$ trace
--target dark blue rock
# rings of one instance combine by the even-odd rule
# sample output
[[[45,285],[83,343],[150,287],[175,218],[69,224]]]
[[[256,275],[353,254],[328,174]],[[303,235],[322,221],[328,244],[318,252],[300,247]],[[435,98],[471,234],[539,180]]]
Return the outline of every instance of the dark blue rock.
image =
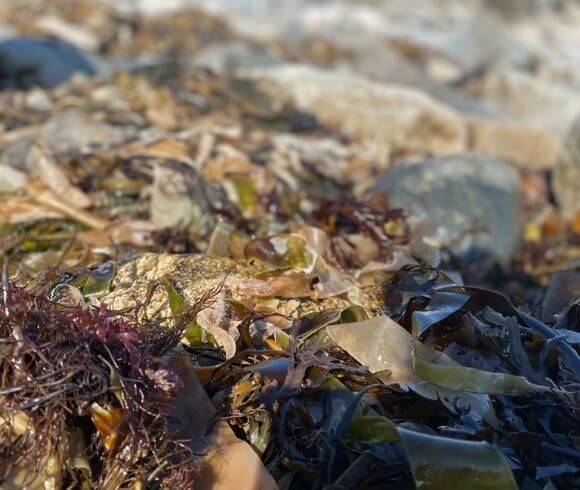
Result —
[[[26,89],[36,86],[47,88],[52,88],[66,81],[75,73],[82,73],[88,75],[94,75],[95,71],[88,59],[75,47],[67,43],[60,41],[41,40],[28,38],[15,38],[0,42],[0,89]]]

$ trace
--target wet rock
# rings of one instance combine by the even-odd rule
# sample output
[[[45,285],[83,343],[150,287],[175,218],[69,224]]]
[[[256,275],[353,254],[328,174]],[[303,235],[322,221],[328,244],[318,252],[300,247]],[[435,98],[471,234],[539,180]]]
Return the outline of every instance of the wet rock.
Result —
[[[466,148],[466,130],[464,122],[456,112],[418,91],[398,86],[384,85],[341,72],[321,70],[300,65],[284,65],[279,67],[246,71],[246,76],[253,79],[266,91],[279,100],[292,99],[299,109],[312,113],[321,121],[327,125],[340,128],[344,133],[364,139],[390,144],[395,152],[446,154],[461,152]]]
[[[430,230],[425,234],[428,240],[449,248],[453,253],[469,261],[489,259],[506,264],[519,247],[522,222],[520,196],[520,181],[517,172],[506,163],[483,156],[467,154],[459,156],[432,159],[423,163],[398,168],[385,175],[374,188],[374,192],[386,192],[391,206],[404,208],[412,216],[424,222]]]
[[[555,166],[553,174],[552,185],[555,196],[565,218],[572,219],[580,210],[580,117],[574,123],[566,139],[561,153]]]
[[[545,169],[553,167],[559,155],[561,144],[560,138],[540,129],[528,127],[522,124],[496,121],[484,121],[478,120],[470,123],[470,150],[476,153],[480,153],[513,163],[528,168],[540,168]]]
[[[61,41],[49,41],[26,38],[16,38],[0,42],[0,89],[27,89],[37,86],[52,88],[68,80],[76,73],[82,73],[86,75],[94,75],[94,69],[86,57],[72,45]]]

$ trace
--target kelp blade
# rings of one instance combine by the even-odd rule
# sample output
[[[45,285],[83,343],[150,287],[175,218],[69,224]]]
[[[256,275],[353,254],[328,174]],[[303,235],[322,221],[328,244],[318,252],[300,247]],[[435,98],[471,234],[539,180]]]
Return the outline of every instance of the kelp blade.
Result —
[[[453,439],[421,433],[399,427],[399,431],[409,459],[417,488],[428,490],[468,489],[473,490],[514,490],[518,488],[512,473],[500,451],[488,443]]]

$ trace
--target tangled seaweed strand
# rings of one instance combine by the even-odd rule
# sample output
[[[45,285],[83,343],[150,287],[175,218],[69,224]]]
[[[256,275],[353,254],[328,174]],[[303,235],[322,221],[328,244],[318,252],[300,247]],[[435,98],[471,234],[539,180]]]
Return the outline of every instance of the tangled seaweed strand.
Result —
[[[345,253],[338,244],[345,240],[343,235],[351,233],[359,233],[371,239],[377,246],[382,257],[386,259],[391,257],[394,238],[389,236],[384,229],[384,224],[392,220],[399,221],[403,227],[404,235],[401,239],[405,242],[408,238],[408,226],[404,221],[404,212],[399,209],[389,209],[386,202],[346,198],[334,200],[320,200],[317,210],[315,209],[311,218],[331,236],[331,248],[339,266],[345,268],[362,267],[353,248],[351,253]]]
[[[0,486],[29,485],[33,488],[36,482],[51,478],[64,488],[136,488],[141,484],[174,488],[172,481],[184,485],[193,478],[193,471],[188,452],[184,445],[172,438],[167,425],[167,417],[171,401],[180,385],[180,379],[156,357],[149,346],[140,340],[134,327],[123,319],[116,318],[105,309],[91,310],[80,307],[65,307],[29,293],[4,281],[0,319]]]

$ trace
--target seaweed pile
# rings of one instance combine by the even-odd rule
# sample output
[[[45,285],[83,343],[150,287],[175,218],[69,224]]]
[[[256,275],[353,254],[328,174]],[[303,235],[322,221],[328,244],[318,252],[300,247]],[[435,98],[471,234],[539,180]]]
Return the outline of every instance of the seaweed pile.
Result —
[[[3,350],[0,368],[2,375],[2,484],[4,488],[34,488],[48,485],[52,488],[87,488],[90,481],[102,488],[138,487],[153,478],[160,479],[165,487],[174,488],[182,481],[188,487],[193,480],[193,466],[186,445],[175,438],[168,425],[170,402],[182,385],[179,377],[164,367],[153,351],[142,345],[134,328],[103,310],[91,310],[62,306],[5,283],[3,287],[3,312],[0,320]],[[97,467],[98,477],[90,478]]]
[[[43,86],[37,72],[15,77],[0,95],[0,488],[255,488],[312,489],[387,488],[562,489],[580,487],[580,278],[580,212],[576,208],[574,180],[580,166],[574,90],[549,84],[575,83],[564,56],[556,67],[531,28],[549,30],[577,7],[563,4],[512,11],[494,2],[467,2],[448,10],[424,0],[421,8],[452,30],[465,11],[499,16],[511,43],[490,47],[477,37],[467,56],[440,36],[413,36],[414,17],[397,2],[344,2],[344,6],[304,2],[303,9],[284,9],[295,35],[288,35],[283,14],[274,25],[280,36],[258,29],[260,10],[223,12],[223,1],[170,13],[122,10],[104,2],[51,1],[4,4],[0,9],[24,43],[0,44],[0,76],[4,50],[35,49],[31,38],[50,35],[101,58],[110,69],[75,75],[55,87]],[[355,30],[369,8],[379,17],[392,7],[401,26],[375,51],[398,69],[379,74],[366,42],[347,44],[336,25]],[[342,8],[353,9],[347,23]],[[538,103],[544,116],[534,120]]]

